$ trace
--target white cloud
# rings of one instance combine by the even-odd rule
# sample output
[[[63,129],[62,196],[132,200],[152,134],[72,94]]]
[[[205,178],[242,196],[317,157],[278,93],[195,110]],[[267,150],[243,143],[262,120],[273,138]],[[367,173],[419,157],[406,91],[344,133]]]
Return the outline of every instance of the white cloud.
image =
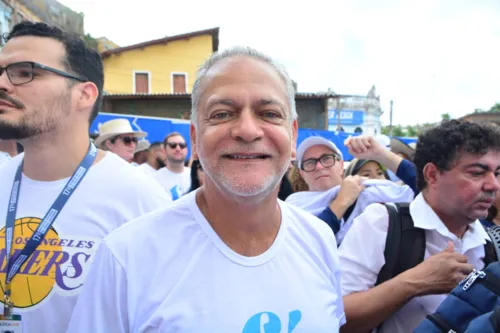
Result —
[[[298,82],[299,90],[308,92],[325,91],[328,87],[341,94],[366,94],[375,83],[385,111],[384,120],[388,122],[389,100],[394,99],[394,123],[409,124],[437,121],[444,112],[458,117],[471,112],[476,108],[488,108],[500,99],[500,69],[498,57],[500,53],[500,3],[495,0],[413,0],[409,1],[387,0],[311,0],[294,5],[284,0],[258,0],[244,3],[225,0],[194,0],[176,3],[150,0],[131,2],[112,0],[60,0],[74,10],[85,12],[85,29],[95,36],[106,36],[122,46],[169,35],[220,26],[220,48],[235,45],[248,45],[268,53],[284,63],[292,77]]]

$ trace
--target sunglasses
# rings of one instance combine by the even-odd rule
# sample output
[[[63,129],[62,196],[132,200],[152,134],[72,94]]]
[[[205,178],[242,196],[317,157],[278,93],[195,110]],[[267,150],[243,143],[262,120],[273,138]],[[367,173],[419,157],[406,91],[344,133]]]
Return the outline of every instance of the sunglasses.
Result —
[[[131,145],[133,143],[137,144],[138,142],[138,138],[134,137],[117,137],[127,146]]]
[[[167,144],[171,149],[175,149],[178,146],[182,149],[186,148],[188,146],[184,143],[167,143]]]

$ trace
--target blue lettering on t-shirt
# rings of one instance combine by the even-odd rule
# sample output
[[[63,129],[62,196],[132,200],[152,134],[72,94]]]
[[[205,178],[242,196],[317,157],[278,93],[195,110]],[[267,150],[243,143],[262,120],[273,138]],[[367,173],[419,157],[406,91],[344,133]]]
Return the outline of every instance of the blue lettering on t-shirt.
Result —
[[[261,312],[254,315],[248,320],[243,329],[242,333],[281,333],[281,320],[275,313],[271,312]],[[290,312],[288,317],[288,329],[287,333],[292,333],[295,328],[301,320],[301,313],[298,309]]]

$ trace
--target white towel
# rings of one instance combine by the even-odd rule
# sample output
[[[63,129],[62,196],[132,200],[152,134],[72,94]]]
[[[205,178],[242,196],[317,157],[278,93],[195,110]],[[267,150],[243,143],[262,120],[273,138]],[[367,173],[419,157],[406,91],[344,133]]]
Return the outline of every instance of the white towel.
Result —
[[[361,214],[367,206],[373,203],[402,202],[409,202],[413,201],[414,193],[412,189],[406,185],[401,186],[388,180],[372,180],[370,179],[363,182],[363,184],[366,188],[360,193],[355,206],[347,221],[341,220],[341,228],[336,235],[338,244],[340,244],[353,222],[354,218]],[[327,191],[319,192],[315,192],[307,191],[294,193],[287,198],[286,202],[296,206],[316,216],[323,212],[328,205],[336,198],[340,188],[340,185]]]

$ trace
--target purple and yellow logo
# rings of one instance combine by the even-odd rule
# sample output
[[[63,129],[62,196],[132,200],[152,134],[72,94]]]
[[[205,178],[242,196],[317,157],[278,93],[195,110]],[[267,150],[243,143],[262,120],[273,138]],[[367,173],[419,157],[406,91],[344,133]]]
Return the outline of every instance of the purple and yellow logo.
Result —
[[[22,266],[12,281],[12,300],[16,308],[30,308],[37,305],[47,298],[55,288],[58,294],[66,296],[77,294],[82,285],[90,263],[99,243],[97,239],[81,239],[81,237],[60,237],[54,228],[50,228],[47,234],[38,247]],[[11,260],[16,259],[41,222],[40,218],[22,218],[15,221]],[[5,228],[1,228],[0,233],[0,302],[3,302],[7,269],[5,242]]]

